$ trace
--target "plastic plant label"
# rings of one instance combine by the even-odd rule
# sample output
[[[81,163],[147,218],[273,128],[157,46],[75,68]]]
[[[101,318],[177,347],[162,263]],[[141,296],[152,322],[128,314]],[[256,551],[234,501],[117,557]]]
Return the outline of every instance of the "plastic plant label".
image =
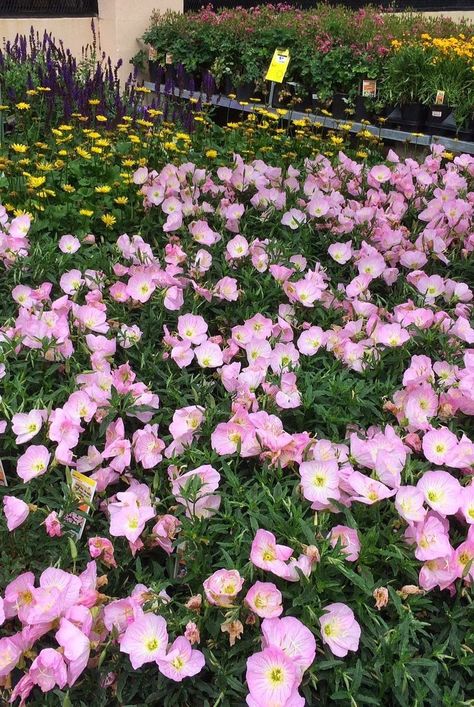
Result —
[[[148,60],[151,61],[156,61],[157,59],[157,52],[155,48],[151,46],[149,46],[148,49]]]
[[[169,53],[166,53],[165,59],[165,63],[168,65],[172,65],[173,63],[173,54]]]
[[[369,98],[375,98],[377,94],[377,80],[371,80],[367,79],[362,81],[362,96]]]
[[[445,95],[445,91],[438,90],[436,94],[435,103],[437,105],[443,105],[444,103]]]
[[[4,487],[8,486],[7,480],[2,461],[0,459],[0,486],[4,486]]]
[[[71,476],[71,490],[78,502],[78,509],[83,513],[89,514],[90,506],[93,499],[97,485],[96,481],[76,471],[72,471]],[[65,517],[65,521],[78,527],[75,534],[78,539],[82,536],[86,521],[86,518],[76,513],[72,512]]]
[[[282,83],[288,67],[290,59],[289,49],[276,49],[266,75],[266,80],[276,83]]]

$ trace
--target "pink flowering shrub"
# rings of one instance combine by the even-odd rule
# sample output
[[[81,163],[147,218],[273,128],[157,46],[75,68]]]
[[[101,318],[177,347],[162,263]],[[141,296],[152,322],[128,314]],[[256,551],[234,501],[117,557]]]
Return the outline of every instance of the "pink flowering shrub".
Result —
[[[126,233],[85,246],[74,234],[61,235],[51,256],[49,233],[34,243],[45,261],[35,260],[28,216],[1,217],[0,250],[3,277],[0,331],[0,455],[8,486],[0,486],[2,505],[0,564],[0,693],[5,704],[131,704],[284,707],[322,704],[464,704],[472,695],[473,670],[471,589],[474,577],[474,329],[472,325],[474,158],[463,154],[448,163],[436,145],[423,160],[402,159],[390,150],[385,163],[367,167],[340,153],[334,163],[322,155],[287,168],[239,157],[210,171],[190,162],[138,168],[134,178],[147,214]],[[92,501],[79,504],[70,487],[76,472],[96,487]]]

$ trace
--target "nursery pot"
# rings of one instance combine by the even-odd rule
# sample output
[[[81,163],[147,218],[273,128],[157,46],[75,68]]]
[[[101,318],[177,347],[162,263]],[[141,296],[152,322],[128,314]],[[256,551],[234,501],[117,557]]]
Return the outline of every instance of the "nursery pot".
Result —
[[[448,127],[443,125],[444,123],[452,113],[453,109],[449,106],[443,105],[434,105],[430,106],[426,122],[426,126],[430,132],[435,133],[442,129],[446,129]]]
[[[474,136],[474,124],[472,120],[463,126],[459,126],[456,121],[455,111],[452,108],[449,113],[434,131],[437,135],[444,136],[449,136],[458,138],[459,140],[472,141]]]
[[[340,119],[349,118],[348,113],[346,112],[349,107],[348,94],[336,92],[333,96],[331,107],[331,112],[334,119]]]
[[[149,60],[149,71],[150,81],[154,83],[157,83],[161,77],[160,74],[162,73],[160,70],[160,65],[158,61],[154,60]]]
[[[366,121],[375,122],[377,117],[376,113],[371,109],[371,104],[370,100],[360,95],[356,97],[355,103],[355,107],[354,120],[358,122],[365,120]]]
[[[302,112],[312,107],[312,96],[300,88],[303,88],[294,82],[287,82],[285,83],[276,85],[274,90],[272,106],[275,108],[284,108],[295,111]]]
[[[255,97],[256,89],[254,81],[243,82],[239,85],[235,85],[230,77],[226,76],[223,83],[223,92],[225,95],[234,94],[238,101],[249,101],[249,99]]]
[[[399,124],[401,120],[401,112],[400,107],[393,105],[386,105],[383,110],[382,115],[386,120],[388,122],[394,124]]]
[[[409,103],[401,106],[401,125],[413,131],[418,131],[424,126],[427,113],[427,108],[425,105],[418,103]]]

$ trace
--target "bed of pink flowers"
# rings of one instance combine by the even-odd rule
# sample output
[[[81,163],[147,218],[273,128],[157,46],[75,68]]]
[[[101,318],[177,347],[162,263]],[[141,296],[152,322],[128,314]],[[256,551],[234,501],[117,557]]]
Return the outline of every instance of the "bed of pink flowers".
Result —
[[[146,210],[143,220],[105,242],[90,235],[35,238],[28,214],[10,218],[1,212],[0,255],[3,262],[0,342],[1,456],[7,485],[2,488],[4,517],[0,578],[0,682],[4,699],[18,705],[248,705],[252,707],[300,707],[306,704],[462,705],[473,683],[471,589],[474,572],[474,331],[472,327],[474,158],[465,154],[446,161],[441,146],[422,161],[400,159],[390,150],[385,163],[369,168],[341,154],[333,164],[324,156],[284,170],[259,161],[247,164],[237,155],[234,162],[208,171],[192,163],[139,168],[133,176]],[[92,493],[79,510],[71,486],[76,473],[91,480]]]

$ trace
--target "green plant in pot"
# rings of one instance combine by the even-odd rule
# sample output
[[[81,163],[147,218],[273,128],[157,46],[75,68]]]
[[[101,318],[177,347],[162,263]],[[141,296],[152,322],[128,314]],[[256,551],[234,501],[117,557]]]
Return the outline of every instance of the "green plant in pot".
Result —
[[[427,78],[424,88],[423,99],[429,109],[427,124],[431,131],[444,135],[455,133],[465,133],[470,130],[473,115],[474,103],[474,73],[469,58],[450,52],[449,54],[443,53],[436,53],[432,60],[432,70]]]
[[[341,46],[330,49],[327,53],[316,53],[311,62],[311,70],[313,81],[313,93],[317,95],[322,104],[331,102],[333,118],[350,118],[354,113],[354,105],[359,79],[354,69],[354,56],[350,47]]]
[[[349,100],[355,104],[354,120],[358,120],[376,122],[377,118],[383,113],[384,105],[380,97],[380,80],[382,73],[382,58],[376,53],[363,52],[354,57],[353,71],[355,80],[353,86],[349,92]]]
[[[422,103],[425,84],[433,67],[431,61],[433,54],[432,50],[417,43],[402,44],[398,43],[394,51],[387,59],[384,65],[381,98],[389,105],[399,106],[400,110],[400,117],[395,118],[394,122],[398,122],[410,130],[418,130],[423,127],[427,111],[426,105]],[[389,115],[389,121],[394,119]]]

